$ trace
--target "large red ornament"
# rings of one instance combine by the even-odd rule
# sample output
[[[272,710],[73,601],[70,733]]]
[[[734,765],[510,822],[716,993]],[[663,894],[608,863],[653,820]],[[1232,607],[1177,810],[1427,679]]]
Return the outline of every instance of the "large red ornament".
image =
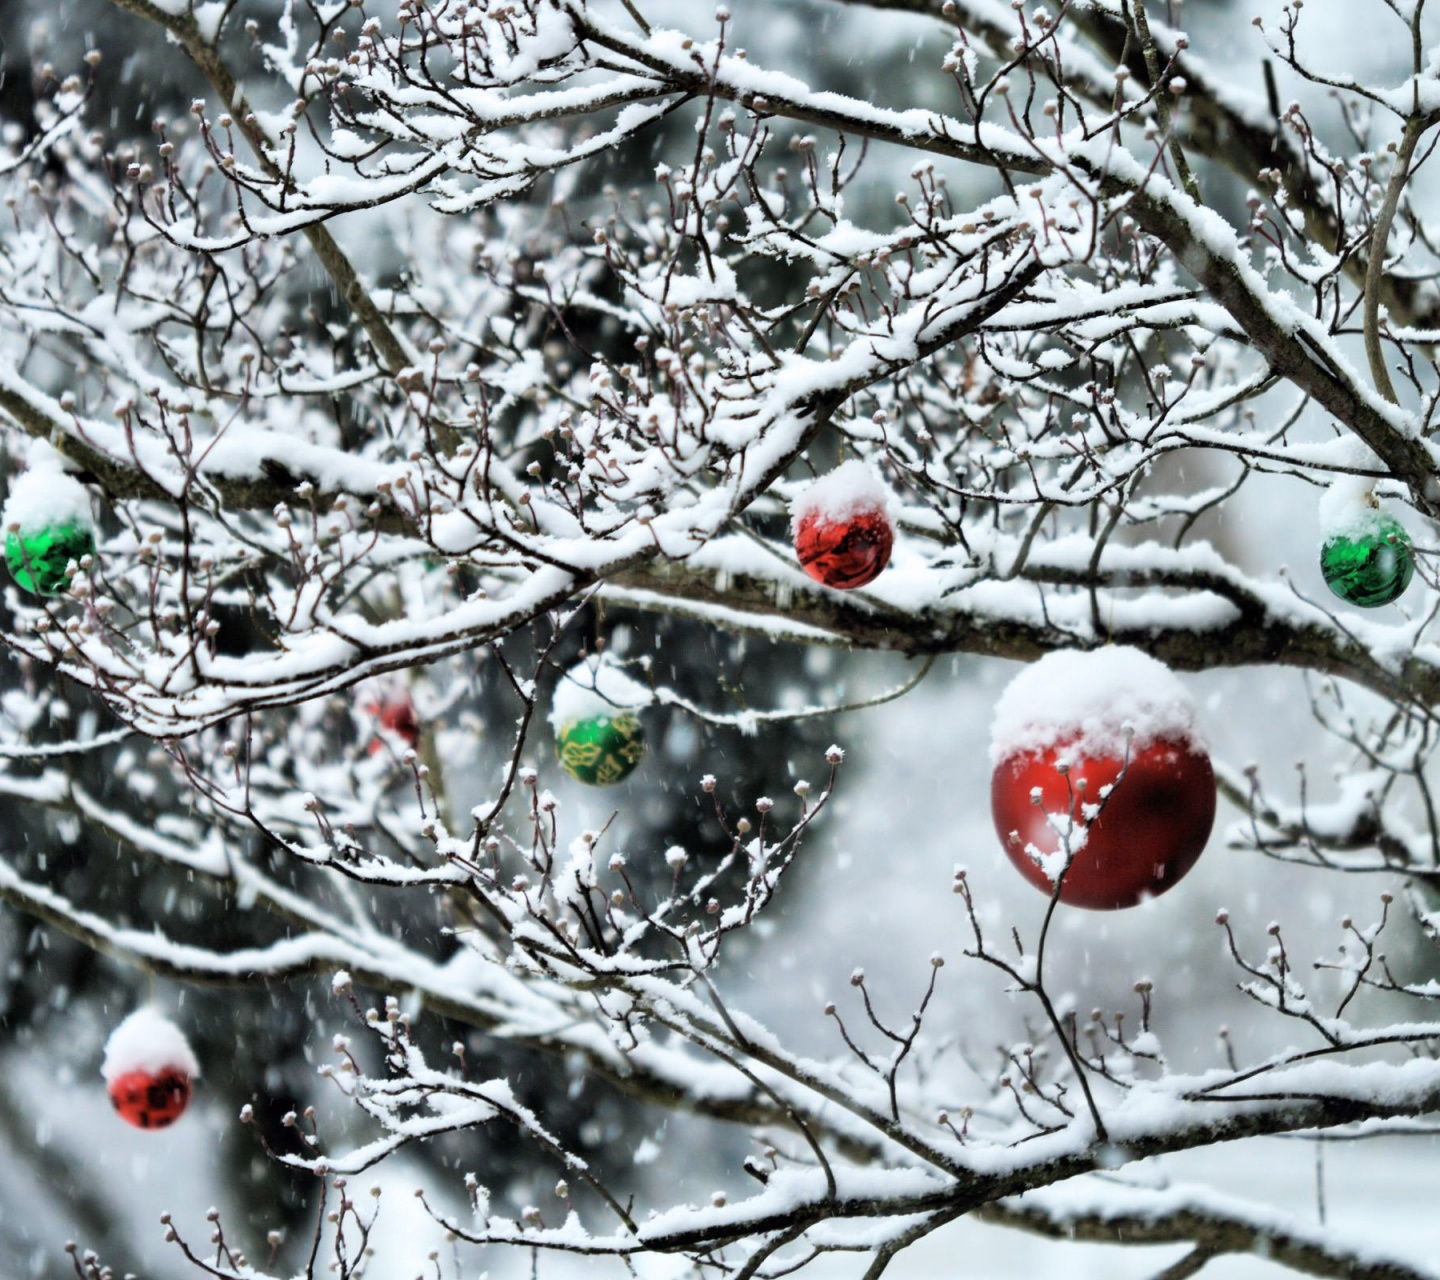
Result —
[[[167,1069],[155,1074],[141,1070],[129,1072],[108,1083],[107,1089],[114,1109],[127,1123],[142,1129],[159,1129],[170,1125],[185,1111],[192,1094],[192,1083],[188,1075],[179,1069]]]
[[[1215,779],[1209,756],[1182,742],[1160,739],[1130,751],[1128,760],[1112,755],[1086,755],[1072,740],[1043,751],[1011,755],[996,765],[992,779],[992,814],[1006,854],[1026,879],[1048,895],[1055,889],[1046,868],[1058,873],[1064,859],[1062,833],[1068,833],[1071,862],[1063,874],[1059,897],[1067,905],[1099,910],[1129,907],[1171,889],[1201,856],[1213,824],[1216,805]]]
[[[1129,907],[1171,889],[1199,859],[1212,829],[1216,806],[1215,778],[1188,693],[1167,667],[1132,647],[1110,646],[1090,652],[1064,651],[1049,654],[1019,674],[998,701],[992,735],[992,816],[1005,853],[1025,878],[1047,895],[1055,892],[1068,905],[1099,910]]]
[[[895,526],[887,506],[885,490],[862,463],[851,460],[816,482],[795,502],[792,515],[793,546],[800,563],[809,576],[831,588],[854,589],[872,582],[888,564],[895,540]]]

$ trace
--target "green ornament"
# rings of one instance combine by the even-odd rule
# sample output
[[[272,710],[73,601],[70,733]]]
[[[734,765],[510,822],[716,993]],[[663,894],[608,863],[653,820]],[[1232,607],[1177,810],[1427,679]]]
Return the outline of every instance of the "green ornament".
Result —
[[[609,785],[623,780],[638,766],[646,751],[644,730],[638,718],[627,710],[613,715],[603,714],[569,721],[561,725],[556,734],[557,754],[564,770],[577,780],[592,785]]]
[[[1413,577],[1414,559],[1411,541],[1404,529],[1392,516],[1377,512],[1364,530],[1351,535],[1338,535],[1327,540],[1321,548],[1321,569],[1326,582],[1334,594],[1349,603],[1366,608],[1375,608],[1391,603],[1403,593]]]
[[[15,581],[24,590],[48,597],[61,595],[69,581],[68,564],[96,552],[92,527],[84,520],[70,520],[65,522],[7,532],[5,542],[6,563]]]

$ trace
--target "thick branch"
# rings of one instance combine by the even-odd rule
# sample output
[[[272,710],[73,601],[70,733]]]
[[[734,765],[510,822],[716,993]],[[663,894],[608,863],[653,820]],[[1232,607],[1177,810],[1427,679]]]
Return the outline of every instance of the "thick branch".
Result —
[[[1440,491],[1435,484],[1435,461],[1425,441],[1397,425],[1356,380],[1351,371],[1336,364],[1323,348],[1328,336],[1312,329],[1312,322],[1267,291],[1233,244],[1196,234],[1196,218],[1214,219],[1211,212],[1182,206],[1182,198],[1168,182],[1152,179],[1143,187],[1130,180],[1101,175],[1097,165],[1093,168],[1105,194],[1131,193],[1128,211],[1151,233],[1164,243],[1185,267],[1235,319],[1275,370],[1356,434],[1409,489],[1416,506],[1430,516],[1440,515]]]
[[[977,583],[973,604],[962,589],[949,597],[944,607],[921,612],[885,602],[882,586],[862,596],[825,591],[787,571],[783,583],[772,577],[731,575],[721,591],[702,567],[663,561],[637,566],[609,580],[602,594],[613,603],[696,618],[776,639],[880,650],[915,656],[959,652],[1029,661],[1053,650],[1115,643],[1134,645],[1181,671],[1272,664],[1322,672],[1356,682],[1400,703],[1440,703],[1440,668],[1413,649],[1401,666],[1386,666],[1321,610],[1298,599],[1283,613],[1272,606],[1266,593],[1218,563],[1210,570],[1131,566],[1102,567],[1096,574],[1063,571],[1032,563],[1022,576],[1036,585],[1037,602],[1046,588],[1059,586],[1106,590],[1147,587],[1213,595],[1226,602],[1206,625],[1156,626],[1153,611],[1130,621],[1121,602],[1101,635],[1083,616],[1059,610],[1059,597],[1050,598],[1047,621],[1036,613],[1004,614],[983,602],[983,582]]]
[[[1433,1280],[1440,1272],[1395,1258],[1385,1258],[1371,1241],[1349,1245],[1332,1231],[1308,1225],[1269,1209],[1257,1214],[1249,1203],[1197,1187],[1174,1186],[1158,1191],[1112,1183],[1084,1187],[1080,1195],[1071,1195],[1069,1188],[988,1204],[975,1212],[980,1220],[1045,1236],[1057,1240],[1133,1245],[1193,1243],[1203,1255],[1255,1254],[1302,1274],[1346,1280]]]
[[[1409,176],[1415,149],[1427,124],[1422,118],[1416,117],[1407,121],[1381,208],[1376,218],[1371,238],[1371,253],[1365,280],[1363,319],[1364,341],[1372,378],[1376,388],[1388,401],[1399,403],[1386,366],[1379,330],[1380,296],[1390,230]]]
[[[379,496],[375,487],[351,485],[342,491],[334,485],[333,468],[318,464],[312,471],[301,462],[296,440],[277,435],[268,448],[260,444],[248,459],[259,471],[228,471],[208,460],[189,476],[177,468],[154,472],[135,457],[104,448],[99,441],[115,434],[107,428],[71,416],[52,398],[27,385],[17,373],[0,369],[0,410],[29,435],[52,443],[63,453],[80,478],[95,482],[111,500],[149,500],[172,504],[186,485],[193,485],[227,510],[266,510],[295,500],[297,487],[307,480],[312,486],[314,503],[327,510],[342,493],[369,502]],[[388,532],[402,532],[409,523],[389,504],[372,519],[377,526]],[[345,469],[353,478],[358,466],[353,458]],[[378,466],[374,469],[377,480],[382,473]]]

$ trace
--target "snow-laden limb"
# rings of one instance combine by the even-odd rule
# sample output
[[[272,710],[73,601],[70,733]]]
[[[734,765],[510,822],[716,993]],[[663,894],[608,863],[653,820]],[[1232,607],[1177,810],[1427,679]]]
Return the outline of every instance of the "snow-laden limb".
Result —
[[[98,952],[136,963],[159,975],[203,983],[232,984],[243,981],[269,981],[320,971],[344,959],[347,951],[333,939],[317,934],[285,939],[266,946],[223,954],[201,947],[177,943],[155,932],[119,927],[95,913],[75,909],[66,899],[45,886],[24,880],[6,864],[0,862],[0,898],[37,919],[53,925]]]
[[[97,52],[89,61],[90,71],[83,84],[79,76],[71,76],[58,86],[54,96],[40,99],[35,116],[36,129],[19,144],[13,136],[7,139],[7,145],[0,152],[0,177],[23,170],[57,152],[73,141],[82,123],[84,109],[96,84],[94,72],[103,58]]]
[[[1350,1280],[1432,1280],[1440,1271],[1423,1261],[1403,1257],[1371,1238],[1309,1222],[1200,1185],[1175,1184],[1162,1188],[1133,1185],[1097,1176],[987,1204],[974,1212],[979,1220],[1041,1234],[1053,1239],[1138,1244],[1193,1244],[1196,1271],[1208,1260],[1231,1254],[1258,1254],[1299,1274]]]
[[[596,1076],[638,1097],[660,1104],[695,1106],[701,1113],[743,1124],[782,1123],[783,1117],[766,1098],[754,1098],[742,1080],[714,1080],[712,1089],[694,1092],[697,1065],[691,1056],[657,1047],[623,1058],[604,1035],[585,1025],[578,1005],[554,1002],[492,966],[484,985],[471,965],[432,963],[399,945],[372,937],[361,940],[342,926],[292,936],[264,946],[223,953],[194,943],[177,942],[154,931],[122,928],[97,913],[81,910],[47,886],[26,880],[0,862],[0,900],[104,954],[155,975],[204,986],[274,983],[344,969],[373,990],[399,990],[436,1014],[467,1023],[562,1059],[576,1054]]]
[[[31,785],[7,779],[2,791],[15,799],[79,814],[135,853],[231,887],[238,903],[288,926],[284,936],[266,945],[230,951],[122,925],[0,862],[0,899],[109,956],[154,974],[199,985],[271,984],[340,968],[371,989],[400,992],[435,1013],[558,1059],[584,1062],[588,1071],[640,1099],[690,1107],[715,1118],[753,1124],[782,1124],[788,1111],[745,1075],[713,1069],[700,1089],[701,1065],[692,1053],[634,1039],[623,1049],[589,1011],[593,995],[625,977],[673,971],[675,960],[646,956],[646,942],[654,936],[688,940],[689,964],[712,964],[726,936],[746,926],[767,907],[809,826],[825,807],[829,788],[803,800],[801,816],[789,830],[770,833],[763,823],[750,841],[748,819],[739,822],[731,858],[687,876],[683,891],[641,913],[633,888],[628,910],[611,901],[596,911],[595,872],[579,869],[599,856],[581,840],[568,867],[560,867],[549,853],[529,866],[538,883],[504,886],[496,875],[467,861],[470,842],[444,840],[449,854],[429,873],[369,856],[339,868],[339,857],[301,856],[364,884],[394,888],[437,886],[464,891],[451,905],[463,944],[433,958],[377,929],[368,912],[343,893],[319,895],[289,887],[206,833],[202,823],[179,821],[164,836],[100,805],[56,769]],[[677,918],[718,890],[738,862],[755,868],[743,892],[699,938],[680,928]],[[254,791],[266,824],[301,826],[300,819],[264,796],[263,779],[255,779]],[[506,963],[505,952],[518,941],[530,956],[527,964]],[[553,893],[568,916],[557,929],[546,906]],[[787,1114],[804,1116],[812,1104],[796,1098]],[[533,819],[545,822],[538,795],[533,795]],[[846,1140],[865,1146],[859,1132]]]
[[[132,13],[163,29],[180,44],[233,117],[268,177],[275,181],[283,172],[269,153],[281,140],[269,135],[250,105],[218,48],[215,33],[189,7],[160,5],[149,0],[110,0],[117,8]],[[328,230],[320,223],[310,223],[300,228],[320,264],[366,333],[386,368],[393,374],[415,363],[418,353],[397,335],[367,290],[353,264]]]
[[[1327,1230],[1203,1189],[1138,1187],[1116,1180],[1115,1170],[1132,1160],[1196,1146],[1427,1110],[1440,1094],[1440,1067],[1428,1058],[1397,1066],[1379,1063],[1352,1070],[1315,1060],[1272,1063],[1263,1069],[1264,1093],[1252,1093],[1253,1073],[1222,1071],[1132,1083],[1122,1097],[1106,1101],[1108,1143],[1098,1145],[1087,1117],[1020,1141],[971,1136],[931,1150],[911,1145],[909,1167],[875,1168],[828,1156],[819,1168],[783,1163],[753,1170],[764,1188],[751,1196],[676,1208],[635,1221],[610,1198],[624,1225],[596,1230],[572,1209],[562,1226],[548,1226],[542,1216],[517,1222],[488,1214],[489,1192],[471,1183],[476,1222],[440,1215],[446,1228],[474,1244],[514,1244],[578,1254],[626,1256],[652,1251],[697,1256],[719,1248],[739,1247],[741,1257],[768,1258],[780,1248],[817,1254],[839,1239],[882,1257],[953,1217],[968,1212],[1029,1230],[1060,1234],[1071,1226],[1082,1239],[1127,1239],[1136,1244],[1191,1241],[1211,1254],[1246,1250],[1270,1240],[1281,1263],[1308,1274],[1325,1275],[1428,1276],[1431,1272]],[[500,1116],[533,1132],[563,1178],[592,1177],[585,1164],[567,1153],[493,1082],[469,1082],[461,1071],[430,1068],[393,1002],[383,1019],[372,1010],[363,1019],[382,1044],[388,1072],[374,1078],[361,1069],[347,1036],[337,1039],[340,1068],[324,1067],[379,1125],[384,1136],[350,1151],[318,1150],[296,1163],[321,1175],[355,1172],[398,1145],[444,1131],[494,1123]],[[729,1050],[769,1056],[769,1088],[826,1088],[827,1068],[763,1047],[774,1041],[770,1033],[734,1011],[704,1034],[729,1040]],[[678,989],[650,983],[642,1001],[664,1019],[696,1004]],[[806,1123],[820,1137],[835,1121],[809,1108]],[[886,1224],[855,1234],[860,1223]]]
[[[974,544],[970,563],[904,564],[865,592],[848,594],[820,590],[799,571],[778,568],[783,549],[733,538],[714,542],[681,565],[660,561],[616,575],[601,591],[606,598],[641,609],[671,613],[798,644],[857,645],[918,656],[955,651],[1030,659],[1057,648],[1123,643],[1144,649],[1177,669],[1198,670],[1271,662],[1346,679],[1388,695],[1431,703],[1440,695],[1440,653],[1414,644],[1414,625],[1386,626],[1339,617],[1323,604],[1239,572],[1210,547],[1195,543],[1179,551],[1157,546],[1056,540],[1029,552],[1014,577],[995,570],[1015,563],[1023,545],[1018,539]],[[1164,605],[1150,593],[1175,593]]]
[[[387,475],[386,470],[333,451],[311,450],[292,436],[277,434],[253,438],[243,458],[228,457],[225,449],[210,450],[200,477],[170,463],[162,447],[147,449],[130,434],[98,420],[80,418],[10,369],[0,369],[0,408],[32,437],[58,441],[79,467],[99,481],[105,493],[115,499],[151,499],[171,501],[185,494],[188,486],[201,485],[197,498],[211,497],[224,507],[237,510],[269,507],[293,495],[298,485],[308,482],[327,507],[343,494],[370,499]],[[183,392],[176,388],[176,403],[183,402]]]
[[[1234,847],[1252,850],[1278,860],[1345,873],[1399,873],[1428,893],[1440,864],[1440,831],[1430,804],[1428,718],[1423,715],[1395,717],[1381,724],[1357,715],[1348,703],[1343,686],[1327,679],[1310,688],[1312,716],[1336,740],[1355,753],[1358,764],[1326,786],[1300,769],[1293,798],[1285,797],[1258,764],[1239,771],[1222,766],[1217,775],[1222,790],[1244,817],[1232,825],[1228,837]]]
[[[1437,861],[1433,833],[1422,831],[1382,808],[1378,801],[1390,782],[1391,772],[1383,768],[1341,778],[1338,797],[1323,803],[1308,802],[1303,794],[1297,804],[1278,804],[1269,799],[1259,785],[1256,769],[1243,774],[1223,769],[1218,776],[1229,799],[1250,816],[1232,829],[1230,840],[1233,846],[1255,850],[1277,859],[1348,872],[1395,872],[1422,877],[1434,875]]]

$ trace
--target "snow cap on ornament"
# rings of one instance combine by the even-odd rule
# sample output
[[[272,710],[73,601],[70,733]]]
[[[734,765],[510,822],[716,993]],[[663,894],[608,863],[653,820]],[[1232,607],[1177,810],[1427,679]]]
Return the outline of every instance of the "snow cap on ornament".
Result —
[[[94,531],[88,493],[82,485],[63,470],[59,454],[45,442],[37,441],[31,444],[27,469],[12,480],[7,500],[0,514],[0,524],[5,530],[5,558],[12,577],[23,590],[49,597],[60,595],[69,583],[69,565],[95,553]]]
[[[646,753],[645,733],[636,711],[654,700],[651,691],[628,676],[605,656],[583,660],[562,677],[554,693],[548,718],[555,733],[557,755],[567,774],[589,785],[609,785],[624,780],[638,765]]]
[[[1163,738],[1191,743],[1196,751],[1204,751],[1208,746],[1198,726],[1194,702],[1186,688],[1167,666],[1135,647],[1110,645],[1094,650],[1059,650],[1046,654],[1020,671],[1011,681],[996,704],[991,733],[991,762],[1022,752],[1044,750],[1063,740],[1082,742],[1092,753],[1113,754]]]
[[[1322,542],[1320,557],[1322,574],[1332,593],[1348,603],[1365,608],[1379,608],[1394,601],[1406,590],[1414,574],[1414,553],[1409,535],[1396,519],[1379,508],[1369,481],[1357,476],[1338,476],[1319,503]]]
[[[887,490],[864,463],[852,458],[814,482],[791,503],[791,537],[798,560],[808,575],[831,588],[854,589],[865,585],[877,578],[889,562],[896,532]]]
[[[1111,646],[1093,651],[1058,651],[1045,656],[1018,674],[998,700],[992,731],[992,816],[1005,853],[1028,881],[1048,895],[1059,885],[1059,901],[1093,910],[1128,907],[1171,889],[1198,860],[1213,826],[1216,800],[1214,774],[1190,696],[1169,668],[1133,647]]]
[[[190,1100],[194,1080],[200,1073],[199,1065],[182,1030],[153,1008],[146,1005],[134,1011],[113,1030],[106,1043],[101,1070],[112,1104],[122,1119],[136,1127],[149,1130],[169,1126],[184,1112]]]

